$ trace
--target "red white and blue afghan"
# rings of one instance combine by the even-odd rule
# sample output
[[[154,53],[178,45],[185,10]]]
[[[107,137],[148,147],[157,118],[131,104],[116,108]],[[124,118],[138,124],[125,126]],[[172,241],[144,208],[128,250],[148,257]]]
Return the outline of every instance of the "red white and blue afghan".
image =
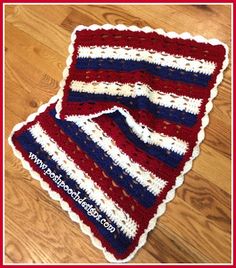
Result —
[[[148,27],[144,28],[106,25],[102,26],[93,25],[89,27],[78,26],[72,34],[67,63],[59,93],[46,104],[40,107],[37,113],[30,115],[26,122],[16,125],[9,139],[14,151],[34,178],[40,180],[42,187],[48,191],[52,198],[60,201],[63,209],[67,210],[72,220],[79,223],[83,231],[90,236],[95,246],[102,249],[107,260],[113,262],[129,261],[146,241],[148,232],[155,227],[157,218],[165,212],[167,202],[173,199],[176,190],[183,182],[183,177],[191,168],[193,159],[199,154],[199,146],[204,138],[204,129],[208,123],[208,114],[212,108],[212,101],[217,93],[217,87],[223,79],[223,71],[228,65],[228,49],[226,45],[215,39],[208,40],[200,36],[193,37],[187,33],[179,35],[173,32],[167,33],[160,29],[154,30]]]

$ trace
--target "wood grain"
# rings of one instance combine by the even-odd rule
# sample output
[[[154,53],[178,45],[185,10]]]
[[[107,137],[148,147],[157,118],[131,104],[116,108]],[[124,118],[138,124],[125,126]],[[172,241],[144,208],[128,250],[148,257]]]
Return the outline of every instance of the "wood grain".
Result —
[[[180,33],[187,31],[194,35],[200,34],[208,38],[217,38],[230,46],[231,34],[231,7],[226,5],[42,5],[5,5],[5,82],[6,86],[5,95],[5,133],[6,139],[15,124],[25,120],[29,114],[36,111],[40,105],[48,101],[57,91],[65,64],[71,32],[76,25],[81,24],[88,25],[96,23],[123,23],[127,25],[150,26]],[[224,72],[224,80],[219,87],[219,93],[214,102],[214,107],[210,115],[210,123],[206,130],[206,137],[204,142],[201,146],[201,154],[194,162],[192,170],[185,176],[185,183],[177,192],[177,196],[168,206],[166,213],[158,221],[155,229],[149,234],[147,243],[138,253],[131,262],[140,263],[229,263],[231,259],[231,102],[231,66]],[[47,194],[22,166],[20,162],[13,154],[6,140],[5,150],[5,263],[101,263],[106,262],[102,253],[92,245],[89,238],[81,232],[79,226],[71,221],[66,212],[62,211],[58,203],[52,200]]]

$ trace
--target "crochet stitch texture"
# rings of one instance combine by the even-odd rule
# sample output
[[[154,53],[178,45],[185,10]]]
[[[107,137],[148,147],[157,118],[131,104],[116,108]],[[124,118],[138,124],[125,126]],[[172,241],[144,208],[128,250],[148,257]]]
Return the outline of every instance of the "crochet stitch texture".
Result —
[[[63,209],[67,210],[72,220],[79,223],[83,231],[90,236],[94,245],[102,250],[107,260],[113,262],[129,261],[146,241],[147,234],[155,225],[157,218],[163,214],[166,208],[166,203],[173,199],[176,190],[183,182],[183,177],[191,168],[193,159],[199,154],[199,146],[204,138],[204,129],[209,122],[208,114],[212,108],[212,101],[217,93],[217,87],[223,78],[223,72],[228,63],[228,49],[226,45],[215,39],[208,40],[200,36],[194,37],[187,33],[180,35],[173,32],[167,33],[160,29],[154,30],[148,27],[144,28],[106,25],[93,25],[89,27],[79,26],[72,33],[69,54],[58,94],[46,104],[40,107],[38,112],[29,116],[26,122],[15,125],[9,141],[16,155],[22,160],[24,167],[28,169],[33,177],[39,180],[43,188],[47,190],[52,198],[60,201]]]

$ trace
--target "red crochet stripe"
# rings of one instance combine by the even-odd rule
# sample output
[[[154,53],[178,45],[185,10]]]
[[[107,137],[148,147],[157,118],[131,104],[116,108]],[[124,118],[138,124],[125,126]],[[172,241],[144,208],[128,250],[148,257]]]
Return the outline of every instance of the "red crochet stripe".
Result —
[[[187,96],[193,98],[201,98],[208,97],[209,93],[207,89],[203,87],[192,85],[194,84],[188,84],[178,81],[169,80],[165,79],[161,79],[160,77],[149,74],[142,71],[122,72],[123,71],[118,72],[110,70],[106,71],[102,69],[98,71],[94,70],[79,70],[75,71],[74,75],[73,80],[88,82],[96,81],[101,82],[110,82],[131,83],[135,83],[140,82],[147,85],[151,87],[151,89],[160,91],[168,93],[174,93],[178,95],[182,95]],[[65,89],[70,90],[70,87]]]
[[[150,50],[154,50],[160,52],[165,52],[171,54],[178,55],[182,55],[186,57],[191,57],[197,59],[203,59],[209,61],[213,61],[219,64],[219,60],[224,57],[225,53],[225,48],[221,45],[214,45],[202,43],[197,42],[193,40],[185,40],[178,38],[171,38],[160,35],[154,32],[152,33],[134,32],[130,31],[108,30],[97,30],[95,31],[89,30],[76,31],[77,40],[79,40],[79,45],[84,46],[100,46],[104,45],[115,46],[120,46],[124,47],[126,46],[136,48],[142,48]]]
[[[46,131],[50,137],[52,137],[59,146],[73,159],[75,163],[93,179],[101,188],[104,192],[130,215],[136,221],[141,224],[144,219],[144,215],[149,211],[145,209],[137,202],[130,196],[126,193],[124,194],[123,188],[115,184],[112,178],[105,174],[99,166],[95,166],[95,162],[80,148],[76,144],[73,140],[68,137],[63,131],[55,122],[51,117],[46,114],[44,114],[39,121],[42,126]],[[137,215],[130,207],[134,206],[135,210],[140,212],[139,218]]]
[[[69,115],[88,115],[97,113],[107,109],[111,109],[112,107],[117,106],[115,102],[111,103],[112,102],[106,102],[108,103],[103,102],[99,104],[99,102],[93,103],[95,104],[91,104],[80,102],[82,103],[74,102],[70,102],[64,101],[63,105],[64,105],[62,110],[61,113],[61,119],[66,119],[66,116]]]

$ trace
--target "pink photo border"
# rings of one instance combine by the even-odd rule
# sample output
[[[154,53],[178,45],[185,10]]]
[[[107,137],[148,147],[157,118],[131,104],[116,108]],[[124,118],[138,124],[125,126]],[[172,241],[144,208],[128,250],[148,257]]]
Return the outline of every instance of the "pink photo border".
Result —
[[[32,4],[42,3],[49,4],[55,4],[59,3],[61,4],[66,3],[64,4],[77,3],[75,4],[88,3],[88,4],[95,3],[97,4],[102,3],[111,3],[109,4],[118,3],[129,3],[134,4],[143,3],[147,4],[162,3],[169,4],[173,3],[186,4],[205,4],[212,3],[232,4],[233,14],[234,16],[234,0],[228,1],[218,1],[220,0],[213,1],[211,0],[206,2],[202,1],[197,1],[195,0],[190,2],[173,0],[174,1],[159,1],[149,0],[148,2],[141,0],[136,0],[135,3],[123,0],[113,1],[106,0],[93,2],[88,2],[84,0],[80,1],[68,1],[58,0],[44,1],[40,0],[36,1],[31,1],[9,0],[7,1],[1,1],[1,13],[2,21],[1,34],[2,56],[3,62],[2,60],[1,71],[2,69],[1,82],[2,88],[0,96],[1,108],[1,148],[1,158],[2,184],[0,188],[1,201],[0,205],[1,211],[1,227],[0,244],[2,253],[0,257],[0,267],[14,267],[18,266],[23,267],[48,267],[46,266],[54,267],[63,266],[70,267],[74,267],[75,265],[58,264],[46,265],[35,265],[31,264],[27,265],[15,264],[4,264],[4,231],[4,163],[4,138],[6,138],[4,135],[5,130],[4,127],[4,93],[4,66],[5,62],[4,61],[5,57],[4,50],[4,22],[5,18],[3,17],[4,13],[5,4]],[[150,266],[167,267],[174,267],[178,266],[191,267],[197,266],[204,267],[236,267],[235,256],[235,241],[233,238],[234,230],[234,223],[235,200],[234,195],[235,189],[234,176],[235,152],[236,151],[232,150],[232,177],[233,182],[232,197],[233,202],[232,213],[233,217],[231,222],[232,226],[232,237],[233,241],[232,242],[233,249],[232,264],[203,264],[205,265],[197,264],[177,264],[173,265],[163,264],[150,265]],[[236,136],[234,132],[235,118],[235,112],[234,103],[235,97],[234,90],[232,90],[232,99],[233,103],[232,106],[232,113],[233,117],[232,124],[232,149],[234,148]],[[234,54],[235,40],[235,36],[233,36],[231,52],[232,55]],[[77,264],[76,266],[85,267],[95,266],[98,264],[90,265],[81,265]],[[233,23],[232,28],[234,29],[235,22],[235,18],[233,15],[232,21]],[[113,267],[116,266],[111,264],[105,265],[99,265],[100,266]],[[140,265],[135,264],[136,265],[145,267],[149,265],[145,264]],[[234,67],[233,70],[233,77],[236,75]],[[232,68],[235,60],[233,56],[232,57],[233,61],[232,64]],[[129,264],[124,264],[121,266],[129,266]]]

